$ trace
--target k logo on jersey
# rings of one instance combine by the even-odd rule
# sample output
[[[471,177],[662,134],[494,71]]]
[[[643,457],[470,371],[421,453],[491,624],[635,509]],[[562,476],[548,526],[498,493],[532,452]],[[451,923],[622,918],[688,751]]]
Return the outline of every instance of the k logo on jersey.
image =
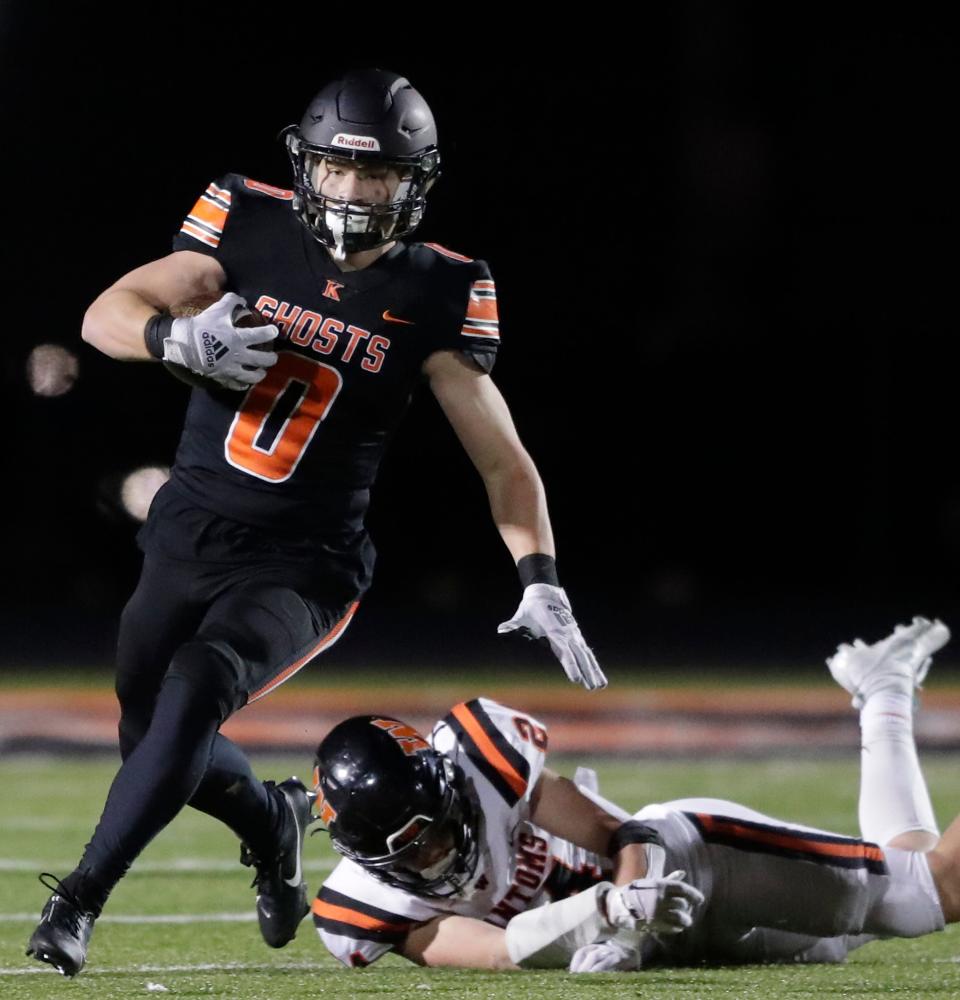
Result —
[[[372,719],[371,724],[389,733],[400,746],[406,756],[410,756],[417,752],[431,749],[429,745],[419,732],[411,727],[393,719]]]

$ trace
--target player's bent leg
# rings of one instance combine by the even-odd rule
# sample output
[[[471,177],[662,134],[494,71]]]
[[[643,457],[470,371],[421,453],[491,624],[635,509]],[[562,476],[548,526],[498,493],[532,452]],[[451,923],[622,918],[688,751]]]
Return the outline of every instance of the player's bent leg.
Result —
[[[206,649],[187,644],[176,656],[160,691],[150,727],[134,751],[126,759],[111,785],[101,818],[77,868],[59,883],[45,906],[40,921],[31,938],[28,953],[60,969],[66,975],[75,975],[83,966],[94,922],[114,887],[146,845],[182,809],[200,782],[220,720],[220,704],[215,677],[229,673],[229,666]]]
[[[821,937],[762,927],[756,927],[730,941],[723,942],[717,950],[711,949],[710,958],[726,963],[745,964],[836,964],[844,962],[850,952],[876,938],[870,935],[845,935],[833,937]]]
[[[703,846],[690,852],[697,869],[708,873],[710,905],[700,931],[705,942],[728,935],[729,928],[771,927],[817,938],[829,938],[861,933],[872,896],[867,889],[872,879],[885,880],[887,870],[883,853],[877,845],[810,827],[785,822],[733,803],[710,800],[678,800],[669,806],[681,809],[695,839]]]
[[[949,826],[937,846],[926,855],[946,923],[960,922],[960,816]]]
[[[311,820],[310,798],[304,786],[295,778],[279,784],[258,781],[241,751],[221,734],[215,738],[205,774],[189,804],[225,822],[242,840],[241,862],[254,867],[258,918],[262,936],[270,947],[282,947],[294,937],[299,924],[309,910],[308,893],[302,870],[302,848],[306,827]],[[288,586],[257,579],[227,592],[210,607],[197,636],[235,663],[236,683],[223,710],[228,713],[271,692],[339,638],[356,608],[325,608]]]
[[[150,840],[170,822],[192,796],[203,775],[230,690],[234,685],[236,672],[232,663],[218,651],[202,643],[188,643],[177,651],[162,686],[147,733],[119,771],[111,787],[102,816],[81,862],[109,891]]]
[[[932,663],[932,655],[946,644],[951,634],[943,623],[916,617],[911,624],[898,626],[889,636],[869,646],[858,639],[852,645],[844,644],[826,661],[835,680],[853,695],[853,706],[859,708],[862,740],[859,813],[861,833],[868,840],[905,849],[930,850],[940,835],[917,754],[913,731],[916,689],[920,687]]]
[[[722,936],[729,927],[769,927],[819,938],[846,938],[846,946],[862,943],[858,935],[914,937],[942,929],[945,921],[931,867],[922,853],[879,847],[868,842],[769,818],[739,805],[710,800],[679,800],[670,806],[680,808],[703,842],[713,878],[710,907],[703,933],[708,942],[713,932]],[[957,827],[957,853],[960,857],[960,826]],[[702,811],[707,804],[713,811]]]
[[[211,607],[197,635],[224,650],[229,650],[236,663],[238,675],[231,711],[268,694],[336,641],[349,622],[355,608],[324,608],[287,587],[270,584],[252,584],[227,593]],[[222,734],[217,735],[205,774],[190,805],[226,823],[257,856],[268,856],[278,833],[281,810],[273,808],[261,782],[255,777],[243,752]]]
[[[187,596],[195,591],[184,563],[170,561],[154,556],[147,556],[136,588],[121,614],[117,646],[115,691],[120,705],[119,744],[122,759],[126,759],[147,732],[161,685],[176,651],[192,638],[202,618],[204,604]]]
[[[917,937],[943,929],[945,921],[937,886],[926,854],[914,851],[904,851],[887,847],[884,852],[888,873],[884,878],[870,877],[867,888],[869,901],[862,926],[864,932],[882,937]]]

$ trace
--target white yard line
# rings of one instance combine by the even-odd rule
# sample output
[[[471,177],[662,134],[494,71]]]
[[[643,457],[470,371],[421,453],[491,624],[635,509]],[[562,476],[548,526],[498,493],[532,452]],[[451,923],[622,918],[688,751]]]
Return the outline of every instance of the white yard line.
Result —
[[[127,877],[134,876],[138,873],[145,874],[191,872],[205,872],[212,873],[221,872],[242,871],[239,862],[199,858],[180,858],[164,862],[146,862],[136,863]],[[75,859],[68,861],[46,861],[0,858],[0,872],[36,871],[38,873],[45,871],[54,871],[67,872],[72,870],[76,863]],[[336,864],[336,860],[303,862],[303,870],[317,872],[330,872]]]
[[[205,963],[174,965],[137,965],[99,968],[95,967],[87,967],[82,974],[84,979],[92,976],[118,974],[214,972],[257,971],[298,971],[315,970],[319,967],[317,962],[303,961],[299,962],[278,964],[264,963]],[[0,976],[59,975],[52,967],[36,965],[28,967],[0,967]]]
[[[251,922],[257,919],[255,911],[196,914],[105,915],[97,919],[97,924],[183,924],[225,922]],[[0,915],[0,923],[33,922],[37,919],[36,913],[9,913]]]

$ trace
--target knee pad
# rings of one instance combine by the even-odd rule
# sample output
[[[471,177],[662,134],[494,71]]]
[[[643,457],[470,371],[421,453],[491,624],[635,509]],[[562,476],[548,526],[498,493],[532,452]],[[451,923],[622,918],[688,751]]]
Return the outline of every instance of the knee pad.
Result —
[[[198,698],[215,703],[221,723],[246,702],[240,680],[243,674],[243,664],[241,658],[228,644],[218,641],[193,641],[185,644],[175,653],[164,679],[176,679],[189,685],[195,692]]]

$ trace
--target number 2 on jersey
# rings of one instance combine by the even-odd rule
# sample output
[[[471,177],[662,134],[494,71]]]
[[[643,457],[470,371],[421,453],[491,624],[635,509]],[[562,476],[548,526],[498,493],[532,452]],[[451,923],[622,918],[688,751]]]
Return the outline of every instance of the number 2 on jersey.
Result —
[[[225,442],[225,456],[230,466],[269,482],[283,482],[292,475],[320,424],[324,420],[342,385],[342,377],[336,369],[307,357],[289,352],[280,352],[277,364],[268,370],[264,379],[249,390],[232,423]]]
[[[546,751],[548,743],[547,731],[533,723],[528,717],[517,715],[512,718],[520,737],[531,743],[540,750]]]

